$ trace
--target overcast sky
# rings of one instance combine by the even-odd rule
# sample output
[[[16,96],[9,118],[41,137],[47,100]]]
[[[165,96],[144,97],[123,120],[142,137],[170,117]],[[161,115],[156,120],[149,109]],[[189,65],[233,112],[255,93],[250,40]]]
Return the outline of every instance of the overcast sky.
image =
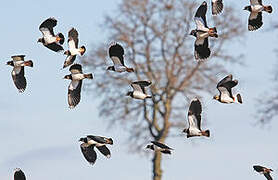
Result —
[[[121,0],[85,1],[65,1],[10,0],[1,2],[0,10],[1,22],[1,31],[0,78],[1,84],[0,97],[0,138],[1,142],[0,155],[0,180],[12,179],[14,167],[21,167],[29,180],[59,180],[63,179],[72,180],[110,179],[143,180],[150,179],[152,175],[151,158],[129,153],[127,143],[127,134],[120,126],[107,130],[108,122],[98,117],[97,102],[91,92],[83,92],[81,102],[75,109],[69,110],[67,103],[67,87],[70,81],[62,79],[69,69],[61,70],[65,58],[64,54],[56,54],[36,42],[41,35],[38,27],[42,21],[50,17],[55,17],[59,22],[54,32],[62,32],[66,35],[70,27],[75,27],[79,32],[80,37],[79,44],[86,46],[88,51],[96,48],[92,45],[102,42],[109,43],[101,26],[104,14],[111,14],[117,11],[117,4]],[[219,179],[233,180],[238,179],[250,179],[257,180],[265,178],[252,171],[252,164],[260,164],[270,167],[275,170],[273,174],[274,179],[278,177],[278,157],[277,153],[278,121],[273,121],[270,126],[263,128],[253,125],[256,121],[256,99],[266,96],[265,92],[273,85],[271,80],[277,63],[273,49],[277,47],[278,33],[272,30],[267,31],[271,26],[272,21],[277,21],[277,12],[278,2],[267,0],[265,4],[271,3],[274,8],[273,14],[263,13],[264,24],[262,29],[256,32],[247,32],[243,44],[239,43],[230,45],[230,50],[244,52],[245,57],[243,60],[246,66],[230,65],[228,70],[239,80],[239,84],[236,88],[242,95],[244,104],[224,105],[212,100],[211,96],[204,97],[202,101],[207,121],[206,127],[211,130],[212,137],[208,139],[200,138],[193,141],[182,137],[168,139],[167,144],[175,148],[172,156],[163,156],[162,168],[164,171],[163,180],[184,179],[190,180]],[[109,147],[112,153],[112,157],[108,159],[98,153],[98,160],[93,167],[87,163],[80,152],[78,139],[85,134],[103,135],[114,139],[114,145]],[[19,94],[13,83],[10,75],[12,68],[4,64],[15,54],[26,54],[26,59],[32,59],[34,63],[34,68],[25,68],[27,83],[27,89],[23,94]],[[250,2],[246,0],[246,2],[237,2],[238,16],[242,17],[246,23],[249,13],[241,9]],[[226,75],[218,74],[219,80]],[[90,80],[84,80],[85,84]],[[198,0],[201,4],[202,0]]]

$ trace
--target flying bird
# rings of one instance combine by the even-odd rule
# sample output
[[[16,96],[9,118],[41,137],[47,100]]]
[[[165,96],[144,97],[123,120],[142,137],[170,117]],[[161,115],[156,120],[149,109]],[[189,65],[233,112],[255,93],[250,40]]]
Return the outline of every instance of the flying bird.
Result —
[[[129,91],[126,95],[136,99],[140,99],[143,100],[147,98],[151,98],[152,97],[151,95],[147,95],[146,92],[145,87],[146,89],[146,87],[151,85],[151,82],[149,81],[134,81],[136,82],[132,82],[131,87],[132,85],[133,91]]]
[[[254,31],[258,29],[263,25],[262,16],[262,11],[265,11],[269,13],[272,13],[272,6],[268,5],[269,6],[265,6],[262,4],[262,0],[250,0],[250,3],[251,5],[245,7],[244,10],[246,10],[250,12],[250,15],[248,21],[248,30],[250,31]]]
[[[93,165],[95,162],[97,158],[97,155],[94,149],[95,146],[102,154],[108,158],[112,157],[111,156],[111,153],[109,149],[106,147],[106,143],[107,144],[113,145],[113,141],[112,138],[108,138],[100,136],[89,135],[86,137],[80,138],[80,140],[79,141],[83,143],[80,145],[81,151],[83,155],[88,162]]]
[[[86,50],[85,46],[80,46],[82,47],[78,48],[78,44],[79,40],[78,37],[78,33],[76,29],[74,28],[72,28],[68,33],[68,44],[69,50],[65,51],[64,54],[68,56],[67,57],[64,63],[63,69],[64,68],[72,64],[75,60],[77,55],[82,56],[86,51]]]
[[[108,52],[109,56],[113,62],[114,65],[107,68],[107,70],[119,72],[134,72],[134,70],[133,68],[129,68],[125,66],[124,59],[124,50],[122,46],[120,44],[113,42],[109,47],[109,48]]]
[[[151,150],[160,152],[166,154],[171,154],[171,150],[173,150],[173,149],[162,143],[157,141],[151,141],[152,144],[147,145],[146,148],[147,149],[151,149]]]
[[[89,79],[93,79],[93,75],[91,73],[89,74],[83,74],[82,70],[82,66],[79,64],[75,64],[71,66],[69,70],[72,73],[69,75],[67,75],[63,78],[66,79],[70,79],[71,81],[70,85],[68,87],[68,100],[69,108],[73,108],[79,103],[81,98],[81,94],[82,80],[86,78]]]
[[[217,15],[221,13],[223,10],[223,6],[224,8],[223,4],[223,0],[213,0],[211,1],[212,9],[212,13],[213,15]]]
[[[14,180],[26,180],[26,177],[24,173],[20,168],[17,168],[13,171],[15,171],[14,174]]]
[[[270,173],[271,172],[274,170],[258,165],[254,165],[253,167],[255,171],[259,172],[259,173],[264,175],[267,179],[268,180],[272,180],[272,176],[271,178]]]
[[[61,33],[57,33],[59,34],[55,35],[53,29],[57,24],[57,20],[56,19],[52,17],[53,18],[49,18],[42,23],[39,27],[39,30],[42,32],[43,36],[43,37],[38,39],[38,42],[40,42],[46,47],[52,50],[53,51],[57,52],[62,51],[64,50],[62,46],[61,46],[64,42],[64,35]]]
[[[190,35],[196,37],[195,43],[194,46],[195,50],[194,51],[194,55],[196,60],[204,60],[208,58],[210,56],[211,52],[210,48],[209,47],[208,37],[213,37],[217,38],[218,36],[216,27],[210,28],[207,26],[206,17],[207,7],[207,3],[204,1],[197,10],[194,20],[196,24],[196,29],[191,31]]]
[[[233,103],[237,101],[237,102],[242,103],[242,98],[240,94],[237,94],[237,95],[235,98],[232,93],[232,88],[236,86],[238,84],[238,80],[233,80],[233,76],[230,74],[223,79],[217,84],[217,88],[220,94],[221,95],[216,95],[212,98],[222,103]]]
[[[21,93],[25,91],[27,84],[25,76],[24,67],[24,66],[33,67],[33,63],[32,60],[24,61],[24,59],[25,55],[15,55],[10,57],[14,60],[6,62],[7,65],[13,66],[13,69],[11,73],[12,77],[13,80],[16,87],[19,91]]]
[[[201,102],[198,100],[200,99],[193,99],[191,102],[188,113],[188,116],[189,128],[186,128],[182,131],[185,133],[187,133],[187,138],[197,136],[203,136],[210,137],[210,131],[208,130],[204,130],[206,131],[201,130],[201,117],[202,109]]]

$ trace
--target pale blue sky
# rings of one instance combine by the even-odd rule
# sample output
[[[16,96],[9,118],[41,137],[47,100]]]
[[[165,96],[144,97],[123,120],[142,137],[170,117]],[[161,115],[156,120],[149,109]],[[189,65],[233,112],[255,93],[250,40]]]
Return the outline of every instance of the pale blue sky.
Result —
[[[145,157],[128,153],[127,134],[120,126],[107,130],[108,121],[98,118],[97,104],[93,92],[83,93],[81,103],[73,110],[68,109],[67,100],[67,88],[69,81],[62,79],[64,75],[69,73],[68,70],[61,70],[65,56],[55,53],[36,43],[41,34],[38,29],[39,24],[48,17],[57,17],[58,23],[55,32],[62,32],[66,34],[71,27],[75,27],[80,33],[80,44],[86,45],[88,51],[94,48],[92,44],[96,44],[103,41],[108,44],[105,34],[99,25],[103,23],[103,15],[116,13],[119,1],[104,0],[100,2],[86,0],[81,3],[74,1],[61,1],[11,0],[2,2],[0,9],[2,41],[1,46],[0,81],[2,82],[0,106],[0,139],[2,144],[0,150],[0,180],[12,179],[14,168],[19,167],[23,169],[27,176],[28,180],[59,180],[63,179],[72,180],[80,179],[84,180],[97,179],[126,179],[141,180],[150,179],[152,175],[150,157]],[[185,179],[189,180],[220,179],[232,180],[237,179],[250,179],[257,180],[265,178],[253,172],[252,165],[257,163],[271,167],[276,170],[273,174],[274,179],[278,177],[277,132],[278,121],[273,121],[271,126],[263,129],[253,126],[256,116],[256,97],[265,96],[264,92],[273,85],[271,81],[276,61],[273,49],[277,47],[278,33],[271,31],[266,31],[277,17],[278,2],[267,0],[265,4],[271,3],[275,11],[271,14],[263,13],[264,25],[262,29],[256,32],[248,32],[243,43],[235,43],[226,48],[233,52],[239,51],[245,53],[245,68],[237,65],[227,65],[235,78],[239,79],[239,84],[236,89],[243,95],[244,104],[224,105],[212,100],[211,95],[207,95],[202,101],[204,109],[204,115],[207,119],[207,126],[211,131],[212,135],[210,139],[197,139],[193,141],[183,137],[167,139],[167,144],[176,148],[172,155],[163,157],[164,180]],[[85,161],[80,151],[78,141],[79,137],[87,134],[94,134],[112,137],[115,143],[111,147],[112,157],[108,160],[99,153],[97,163],[92,167]],[[19,94],[12,81],[10,73],[12,68],[5,65],[6,61],[10,60],[10,56],[15,54],[26,54],[26,58],[34,60],[34,68],[26,68],[27,88],[23,94]],[[250,2],[246,0],[245,2],[237,2],[238,14],[246,23],[249,13],[241,9]],[[218,80],[226,75],[218,74]]]

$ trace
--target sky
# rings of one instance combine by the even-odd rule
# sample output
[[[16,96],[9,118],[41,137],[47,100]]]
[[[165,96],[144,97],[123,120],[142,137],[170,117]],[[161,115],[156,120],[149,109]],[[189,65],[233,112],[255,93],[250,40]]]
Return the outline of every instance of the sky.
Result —
[[[98,102],[92,92],[83,92],[80,104],[73,110],[69,109],[67,103],[67,87],[70,82],[62,78],[70,72],[66,69],[61,71],[65,56],[52,52],[36,42],[41,35],[38,27],[41,22],[49,17],[55,17],[59,22],[54,32],[62,32],[66,35],[70,27],[75,27],[79,32],[79,44],[87,46],[87,51],[94,49],[93,45],[107,40],[107,33],[103,32],[104,15],[117,12],[117,5],[122,1],[118,0],[89,1],[85,0],[80,3],[61,0],[62,1],[10,0],[1,3],[0,14],[2,18],[1,29],[0,80],[2,85],[0,103],[0,139],[2,144],[0,150],[0,180],[13,179],[13,168],[20,167],[25,173],[28,180],[58,180],[62,179],[73,180],[78,178],[83,180],[96,179],[131,179],[136,180],[151,179],[152,173],[151,156],[144,156],[128,152],[127,133],[119,126],[108,129],[109,122],[98,117]],[[202,138],[191,140],[181,137],[167,139],[167,144],[175,149],[171,156],[163,156],[162,166],[164,180],[179,179],[195,180],[212,179],[250,179],[257,180],[265,178],[252,171],[252,165],[259,164],[272,168],[274,179],[278,177],[278,157],[277,152],[278,122],[275,118],[271,124],[263,128],[254,125],[256,121],[257,103],[256,99],[266,96],[269,88],[273,87],[273,77],[277,58],[272,50],[277,47],[278,32],[270,28],[278,14],[275,10],[278,6],[278,2],[267,0],[265,4],[271,3],[274,8],[273,14],[263,14],[264,24],[262,29],[256,32],[247,32],[243,41],[231,44],[229,48],[231,52],[244,52],[244,67],[237,65],[227,65],[228,69],[239,81],[236,91],[242,93],[244,104],[224,105],[212,100],[211,96],[207,96],[202,99],[204,114],[207,123],[205,128],[209,128],[212,136],[208,139]],[[78,139],[87,134],[101,135],[114,138],[114,145],[109,147],[113,156],[108,160],[98,152],[98,160],[93,167],[86,162],[80,151]],[[26,59],[32,59],[34,63],[34,68],[24,68],[27,80],[27,89],[23,94],[19,94],[12,81],[11,74],[12,68],[5,65],[12,55],[26,54]],[[247,20],[249,13],[241,9],[250,1],[233,3],[238,9],[238,15]],[[218,80],[226,75],[218,74]]]

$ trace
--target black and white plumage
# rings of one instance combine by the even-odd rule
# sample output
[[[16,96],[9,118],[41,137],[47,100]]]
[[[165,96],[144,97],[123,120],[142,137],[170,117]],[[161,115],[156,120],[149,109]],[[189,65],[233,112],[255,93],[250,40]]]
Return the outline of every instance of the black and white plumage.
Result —
[[[242,99],[240,94],[237,94],[237,97],[234,97],[232,93],[232,88],[236,86],[238,84],[238,80],[233,80],[233,76],[230,74],[223,79],[217,84],[217,88],[220,94],[221,95],[215,95],[213,98],[218,101],[222,103],[233,103],[237,101],[237,102],[242,103]]]
[[[74,60],[75,60],[77,55],[82,56],[86,51],[86,50],[85,46],[80,46],[82,47],[78,48],[79,38],[78,40],[78,35],[79,35],[76,29],[74,28],[72,28],[68,33],[68,44],[69,50],[65,51],[64,54],[68,56],[67,57],[64,63],[63,69],[64,68],[72,64],[73,64]]]
[[[201,128],[201,118],[202,108],[201,103],[199,99],[193,99],[191,102],[188,113],[188,118],[189,128],[186,128],[182,131],[185,133],[187,133],[187,138],[197,136],[203,136],[210,137],[210,131],[208,130],[203,131]]]
[[[269,13],[272,13],[272,6],[268,5],[269,6],[265,6],[262,4],[262,0],[250,0],[250,5],[245,7],[244,10],[246,10],[250,12],[250,15],[248,21],[248,30],[250,31],[254,31],[258,29],[263,26],[262,15],[262,11],[265,11]]]
[[[95,146],[102,154],[108,158],[112,157],[111,156],[111,153],[109,149],[107,148],[106,144],[108,144],[113,145],[113,141],[112,138],[108,138],[100,136],[89,135],[86,137],[80,138],[79,142],[83,142],[80,146],[82,154],[89,163],[93,165],[95,162],[97,158],[97,155],[94,149]]]
[[[224,5],[223,4],[223,0],[211,0],[212,9],[212,13],[213,15],[217,15],[221,13],[223,10]]]
[[[124,59],[124,51],[123,47],[119,44],[115,42],[113,42],[109,47],[109,48],[108,52],[109,56],[113,62],[114,65],[107,68],[107,70],[118,72],[134,72],[134,70],[133,68],[129,68],[125,66]]]
[[[273,170],[259,165],[254,165],[253,167],[256,172],[260,172],[259,173],[264,175],[267,179],[268,180],[272,180],[272,178],[270,174],[270,172],[274,171]]]
[[[171,154],[171,150],[173,150],[173,149],[166,145],[160,142],[156,141],[151,141],[152,144],[147,145],[146,148],[146,149],[150,149],[154,151],[158,151],[165,154]]]
[[[46,47],[52,50],[53,51],[57,52],[62,51],[64,50],[62,46],[61,46],[64,42],[64,35],[61,33],[57,33],[59,34],[55,35],[53,29],[57,24],[57,21],[54,17],[46,19],[39,27],[39,30],[42,32],[43,36],[43,37],[38,39],[38,42],[40,42]]]
[[[25,91],[27,84],[26,78],[25,77],[24,66],[34,67],[33,66],[33,62],[31,60],[25,61],[24,60],[25,55],[16,55],[11,57],[14,60],[6,62],[8,63],[6,64],[14,67],[11,73],[13,81],[16,87],[19,91],[21,93]]]
[[[136,82],[132,82],[131,87],[132,85],[133,91],[129,91],[126,95],[136,99],[140,99],[143,100],[147,98],[151,98],[152,97],[151,95],[147,95],[146,92],[145,87],[146,89],[146,87],[151,85],[151,82],[149,81],[134,81]]]
[[[204,60],[208,58],[210,56],[211,52],[210,48],[209,47],[208,37],[213,37],[217,38],[218,37],[216,27],[210,28],[207,26],[206,16],[207,8],[207,3],[204,1],[199,7],[195,15],[194,20],[196,25],[196,29],[191,31],[190,35],[194,36],[196,38],[194,46],[194,55],[196,60]]]
[[[82,70],[82,66],[79,64],[75,64],[71,66],[69,70],[72,73],[69,75],[67,75],[63,78],[66,79],[70,79],[71,81],[70,85],[68,87],[68,103],[70,108],[73,108],[79,103],[81,98],[81,94],[82,80],[86,78],[89,79],[93,79],[93,75],[91,73],[89,74],[83,74]]]
[[[20,168],[16,168],[14,171],[14,180],[26,180],[26,177],[24,173]]]

